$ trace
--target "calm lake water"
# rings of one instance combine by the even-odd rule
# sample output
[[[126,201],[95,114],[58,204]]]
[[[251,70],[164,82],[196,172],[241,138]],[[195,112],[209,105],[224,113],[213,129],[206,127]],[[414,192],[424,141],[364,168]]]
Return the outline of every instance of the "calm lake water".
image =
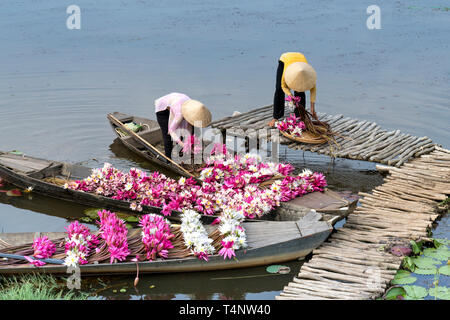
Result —
[[[19,150],[29,155],[62,161],[79,162],[94,168],[108,162],[123,169],[135,166],[153,169],[113,143],[114,136],[106,119],[106,113],[117,111],[154,118],[153,100],[172,91],[183,92],[205,103],[213,113],[213,119],[228,116],[236,110],[243,112],[272,102],[278,56],[285,51],[302,51],[318,73],[316,110],[375,121],[388,130],[398,129],[419,136],[427,136],[445,147],[450,147],[449,117],[450,113],[450,69],[448,32],[450,25],[449,1],[378,1],[381,11],[381,30],[369,30],[366,25],[368,2],[331,0],[310,2],[265,0],[257,1],[117,1],[73,1],[81,10],[81,30],[67,30],[66,25],[68,3],[55,0],[40,1],[4,1],[0,3],[0,150]],[[235,271],[141,277],[138,293],[131,288],[134,276],[102,280],[115,287],[98,293],[110,298],[185,299],[273,299],[298,271],[301,262],[291,262],[291,274],[274,276],[266,273],[264,267]],[[80,217],[85,207],[53,200],[32,194],[31,199],[0,196],[0,232],[45,231],[61,231],[68,223],[67,217]],[[340,159],[331,164],[328,158],[302,152],[283,151],[284,160],[325,173],[333,190],[369,191],[383,180],[374,170],[374,164]],[[448,238],[448,219],[442,219],[436,232]],[[126,294],[118,291],[124,287],[128,286]]]

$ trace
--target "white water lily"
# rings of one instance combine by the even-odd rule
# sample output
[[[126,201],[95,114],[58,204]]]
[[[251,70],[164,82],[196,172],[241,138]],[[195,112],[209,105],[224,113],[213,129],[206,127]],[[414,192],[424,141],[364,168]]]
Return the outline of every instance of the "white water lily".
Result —
[[[233,242],[232,250],[238,250],[238,249],[247,247],[246,237],[245,230],[241,225],[245,218],[243,212],[230,209],[225,209],[221,215],[220,222],[218,230],[223,236],[223,242]],[[247,211],[251,211],[249,208]]]
[[[200,214],[193,210],[183,210],[181,217],[181,225],[180,229],[183,234],[184,242],[186,246],[195,254],[202,253],[210,254],[214,254],[215,250],[212,244],[213,240],[209,238],[206,230],[202,224],[200,220]]]
[[[125,190],[128,191],[132,189],[133,185],[132,183],[127,183],[125,186]]]
[[[302,173],[299,174],[299,176],[304,177],[308,177],[312,175],[313,173],[312,171],[308,169],[304,169],[302,172]]]
[[[65,259],[63,264],[69,267],[76,267],[78,264],[78,257],[77,257],[73,254],[68,254]]]

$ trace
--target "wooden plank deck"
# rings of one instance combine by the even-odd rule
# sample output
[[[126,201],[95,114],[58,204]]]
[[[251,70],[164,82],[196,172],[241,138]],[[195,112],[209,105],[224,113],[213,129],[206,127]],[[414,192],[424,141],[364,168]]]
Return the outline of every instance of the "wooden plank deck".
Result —
[[[410,240],[416,240],[427,237],[427,231],[443,210],[438,204],[450,194],[450,150],[437,147],[433,152],[410,161],[399,168],[391,168],[383,184],[375,188],[372,194],[360,193],[362,206],[357,208],[348,218],[344,226],[331,235],[329,239],[313,252],[312,258],[302,266],[298,275],[287,285],[276,299],[281,300],[304,299],[373,299],[381,296],[389,286],[401,264],[402,259],[382,249],[397,244],[408,244]]]
[[[286,145],[291,149],[309,151],[334,157],[362,160],[380,163],[398,167],[410,160],[433,151],[436,146],[429,137],[416,137],[409,134],[402,133],[398,130],[392,131],[388,131],[381,128],[375,122],[363,121],[340,115],[330,115],[323,113],[317,113],[319,120],[324,121],[329,123],[332,131],[338,132],[341,136],[336,139],[340,147],[338,149],[334,144],[332,149],[328,144],[322,144],[316,145],[294,142],[280,135],[280,143]],[[264,107],[258,108],[238,115],[233,117],[232,116],[217,120],[211,123],[211,127],[219,129],[233,135],[234,131],[241,130],[245,131],[252,130],[269,129],[267,124],[272,118],[272,104]],[[267,135],[270,136],[270,130]]]

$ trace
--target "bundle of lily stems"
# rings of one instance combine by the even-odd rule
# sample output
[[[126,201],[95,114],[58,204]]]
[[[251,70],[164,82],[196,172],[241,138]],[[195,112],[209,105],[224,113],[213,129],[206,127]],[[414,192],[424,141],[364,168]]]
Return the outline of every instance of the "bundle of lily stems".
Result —
[[[335,138],[337,136],[342,136],[336,132],[331,131],[330,126],[328,123],[313,118],[312,114],[306,110],[306,108],[299,103],[301,101],[293,101],[294,106],[299,112],[300,120],[304,122],[306,128],[304,131],[308,132],[312,135],[318,139],[322,139],[329,143],[331,150],[333,142],[339,148],[340,147],[338,143]]]
[[[171,240],[173,247],[168,253],[168,259],[186,258],[190,256],[194,256],[194,254],[190,249],[186,247],[183,235],[180,229],[180,225],[173,224],[170,226],[171,232],[174,236]],[[139,261],[146,261],[146,253],[144,245],[142,242],[141,229],[130,229],[127,236],[128,248],[130,252],[125,261],[133,261],[136,256],[140,257]],[[100,240],[98,247],[102,249],[97,252],[93,251],[87,259],[89,264],[106,263],[110,262],[111,255],[104,240]],[[22,245],[5,247],[0,250],[4,253],[33,257],[34,252],[33,243],[28,243]],[[51,240],[56,244],[56,252],[49,258],[64,260],[66,256],[64,247],[65,241],[65,237]],[[207,236],[214,241],[212,243],[217,252],[220,249],[222,240],[224,236],[216,229]],[[14,259],[5,259],[0,261],[0,265],[10,265],[22,263],[27,263],[26,261]],[[154,255],[150,261],[157,260],[158,256]],[[99,233],[93,233],[95,236]]]

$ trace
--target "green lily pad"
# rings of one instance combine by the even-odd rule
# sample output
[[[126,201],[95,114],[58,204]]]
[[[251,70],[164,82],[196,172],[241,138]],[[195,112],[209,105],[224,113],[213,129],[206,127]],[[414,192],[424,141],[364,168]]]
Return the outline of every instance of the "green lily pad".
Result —
[[[125,293],[127,291],[125,290],[127,289],[124,288],[120,289],[121,294],[122,293]]]
[[[450,265],[445,265],[441,267],[440,267],[438,271],[439,271],[439,274],[443,275],[450,276]]]
[[[433,287],[429,289],[429,292],[430,296],[436,297],[436,298],[444,300],[450,300],[450,289],[446,287],[436,286],[438,287]]]
[[[115,212],[115,213],[118,218],[130,223],[135,223],[139,222],[139,217],[132,215],[120,212]],[[84,214],[90,218],[94,220],[97,220],[98,218],[98,211],[100,211],[103,209],[95,208],[90,208],[85,210],[84,209]]]
[[[137,222],[139,221],[139,217],[132,215],[120,212],[116,212],[116,216],[120,219],[121,219],[127,222]]]
[[[414,273],[422,275],[433,275],[437,273],[438,271],[439,270],[435,267],[433,268],[416,268],[414,272]]]
[[[417,257],[412,259],[415,265],[419,268],[431,269],[432,268],[436,265],[442,264],[441,263],[441,262],[432,258],[428,257]]]
[[[10,154],[19,155],[23,155],[23,152],[16,150],[11,151],[9,152]]]
[[[386,294],[385,299],[388,300],[397,300],[399,295],[404,297],[406,295],[406,291],[402,288],[404,287],[392,287]]]
[[[272,265],[268,267],[267,266],[266,271],[269,273],[288,273],[290,272],[290,268],[286,266],[280,265]]]
[[[99,211],[103,209],[95,208],[91,208],[84,210],[84,212],[83,213],[90,218],[94,220],[98,219],[98,211]]]
[[[428,290],[425,288],[420,286],[414,285],[405,285],[403,287],[406,292],[407,296],[405,298],[409,300],[415,300],[422,299],[428,295]]]
[[[139,217],[134,216],[130,215],[124,218],[121,218],[127,222],[131,223],[135,223],[139,222]]]
[[[403,270],[399,270],[392,281],[390,282],[393,284],[399,284],[397,285],[404,284],[409,284],[413,283],[418,279],[415,277],[411,276],[411,273],[407,271]]]
[[[440,238],[436,238],[432,240],[434,240],[434,243],[436,247],[440,247],[442,245],[450,245],[450,239]]]
[[[437,249],[433,248],[429,248],[425,249],[423,253],[424,253],[425,256],[436,259],[441,261],[446,260],[450,257],[450,250],[448,250],[446,246],[442,246]]]

